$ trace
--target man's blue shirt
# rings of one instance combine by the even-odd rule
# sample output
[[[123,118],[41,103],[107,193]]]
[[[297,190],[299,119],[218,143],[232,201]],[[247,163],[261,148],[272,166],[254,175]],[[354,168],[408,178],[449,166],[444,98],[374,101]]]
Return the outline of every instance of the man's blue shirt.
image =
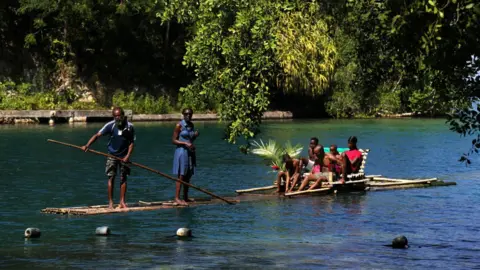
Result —
[[[128,152],[129,145],[135,141],[135,133],[134,129],[133,124],[127,121],[125,126],[122,130],[117,126],[114,120],[112,120],[103,126],[103,127],[99,132],[103,136],[109,135],[110,139],[108,143],[108,153],[117,157],[121,158],[125,157]]]

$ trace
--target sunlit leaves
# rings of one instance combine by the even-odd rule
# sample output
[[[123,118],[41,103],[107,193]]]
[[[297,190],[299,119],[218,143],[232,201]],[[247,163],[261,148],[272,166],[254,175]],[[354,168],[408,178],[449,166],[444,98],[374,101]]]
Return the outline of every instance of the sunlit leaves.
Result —
[[[305,92],[312,95],[321,94],[329,85],[331,77],[334,71],[336,56],[336,48],[333,39],[329,36],[327,24],[321,19],[319,14],[312,8],[307,8],[310,6],[315,6],[315,4],[309,4],[301,11],[282,13],[280,16],[276,34],[277,43],[276,52],[276,57],[283,72],[279,75],[277,83],[286,92]]]
[[[332,75],[336,58],[335,46],[328,34],[328,28],[325,22],[319,19],[318,4],[306,4],[300,1],[288,3],[273,1],[226,1],[205,0],[199,2],[191,12],[191,16],[182,16],[181,21],[194,21],[192,39],[187,42],[184,64],[195,69],[196,80],[182,90],[183,96],[199,92],[203,97],[215,95],[220,101],[218,111],[222,120],[227,122],[226,139],[231,142],[235,142],[237,137],[252,138],[257,132],[263,113],[268,109],[272,88],[277,87],[286,92],[321,94],[329,84],[329,79]],[[174,9],[178,9],[179,3],[174,1]]]

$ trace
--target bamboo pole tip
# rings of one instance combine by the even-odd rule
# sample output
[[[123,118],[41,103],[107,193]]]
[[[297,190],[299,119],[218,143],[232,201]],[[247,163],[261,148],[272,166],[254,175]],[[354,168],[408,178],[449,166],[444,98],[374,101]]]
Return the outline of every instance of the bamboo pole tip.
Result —
[[[177,236],[182,237],[191,237],[192,235],[192,231],[188,228],[179,228],[176,233]]]

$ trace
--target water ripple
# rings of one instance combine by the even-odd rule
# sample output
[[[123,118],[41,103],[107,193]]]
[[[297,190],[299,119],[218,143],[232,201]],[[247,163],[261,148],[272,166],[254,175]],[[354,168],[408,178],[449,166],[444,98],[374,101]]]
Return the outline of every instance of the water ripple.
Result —
[[[268,199],[252,198],[234,206],[222,204],[188,208],[98,216],[58,216],[41,214],[39,210],[44,207],[104,204],[107,200],[104,158],[61,146],[46,143],[47,137],[81,145],[102,126],[98,124],[77,126],[59,125],[53,128],[42,126],[24,128],[0,126],[0,145],[3,151],[0,166],[0,229],[0,259],[4,269],[33,268],[66,268],[70,269],[107,268],[137,269],[142,268],[194,269],[263,267],[269,269],[355,268],[378,269],[446,268],[471,269],[479,266],[480,227],[476,223],[480,216],[475,206],[480,202],[480,189],[477,182],[480,174],[476,166],[465,168],[456,161],[470,141],[460,139],[443,125],[443,120],[345,120],[339,121],[301,121],[267,122],[261,137],[306,144],[311,136],[317,136],[324,145],[335,144],[344,145],[349,135],[358,135],[360,147],[371,148],[366,173],[398,177],[434,177],[457,182],[458,186],[349,194],[293,199],[272,197]],[[219,195],[232,196],[233,190],[271,184],[274,177],[258,157],[241,155],[236,146],[221,141],[223,125],[198,122],[202,133],[197,143],[199,168],[191,182]],[[170,144],[173,123],[135,123],[138,141],[133,158],[137,162],[170,174],[174,147]],[[173,198],[175,184],[169,180],[138,168],[133,168],[129,178],[127,200],[131,202],[141,200],[155,201]],[[394,237],[404,234],[408,237],[411,247],[405,251],[386,247]],[[195,237],[188,241],[177,240],[174,234],[178,227],[191,227]],[[22,234],[27,227],[40,227],[43,237],[25,241]],[[94,237],[95,227],[108,225],[115,234],[111,237]],[[106,139],[95,143],[94,149],[105,151]],[[192,197],[206,197],[201,193],[192,189]],[[116,182],[114,200],[118,200],[118,182]]]

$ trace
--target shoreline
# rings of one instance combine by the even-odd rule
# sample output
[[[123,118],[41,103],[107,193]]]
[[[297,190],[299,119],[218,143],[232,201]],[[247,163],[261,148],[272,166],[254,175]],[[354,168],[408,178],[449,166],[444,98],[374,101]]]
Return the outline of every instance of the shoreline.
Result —
[[[57,123],[94,122],[103,122],[111,118],[111,110],[0,110],[0,125],[17,124],[25,124],[46,123],[53,124]],[[177,121],[183,118],[180,113],[162,114],[135,114],[130,110],[125,110],[125,115],[133,122],[166,122]],[[442,118],[446,115],[427,116],[423,114],[411,113],[402,113],[398,114],[379,114],[369,117],[354,117],[345,119],[401,119],[424,118]],[[266,111],[261,119],[267,120],[308,119],[331,119],[327,118],[302,117],[302,118],[295,117],[293,113],[289,111]],[[197,113],[194,120],[205,121],[218,121],[220,117],[215,113]]]
[[[111,110],[0,110],[0,124],[24,124],[47,123],[51,124],[60,123],[74,123],[99,122],[103,122],[111,118]],[[178,121],[182,119],[182,115],[179,113],[167,114],[135,114],[130,110],[125,110],[125,115],[128,117],[129,121],[136,122],[165,122]],[[266,111],[262,118],[266,120],[275,120],[292,119],[294,118],[292,112],[286,111]],[[195,116],[195,120],[204,121],[218,121],[220,117],[215,113],[197,113]]]

